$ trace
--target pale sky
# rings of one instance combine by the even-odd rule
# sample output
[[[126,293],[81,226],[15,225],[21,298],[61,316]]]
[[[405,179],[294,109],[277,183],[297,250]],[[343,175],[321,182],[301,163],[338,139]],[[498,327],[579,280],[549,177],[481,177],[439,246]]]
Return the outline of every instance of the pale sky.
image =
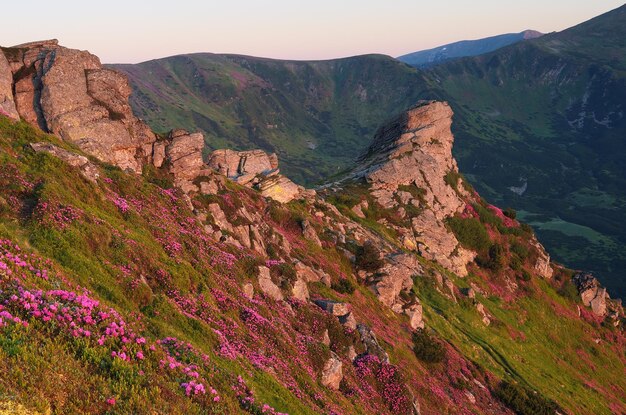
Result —
[[[218,1],[208,0],[106,0],[102,1],[76,0],[58,0],[32,1],[2,1],[2,22],[0,26],[0,45],[9,46],[35,40],[58,38],[63,46],[88,50],[99,56],[104,63],[132,63],[184,53],[199,52],[232,53],[287,59],[325,59],[371,53],[380,53],[395,56],[452,42],[532,29],[544,32],[559,31],[621,6],[623,1],[603,0],[442,0],[438,1],[398,0],[237,0]]]

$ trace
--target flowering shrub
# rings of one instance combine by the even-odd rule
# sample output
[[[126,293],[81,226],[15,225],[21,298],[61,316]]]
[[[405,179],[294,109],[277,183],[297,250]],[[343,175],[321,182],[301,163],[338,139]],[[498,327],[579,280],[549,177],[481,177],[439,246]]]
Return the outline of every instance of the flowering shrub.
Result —
[[[355,368],[364,391],[372,393],[377,392],[392,414],[413,414],[413,404],[410,391],[406,387],[405,382],[399,370],[396,366],[383,362],[376,355],[363,355],[356,358],[354,362]],[[371,389],[373,384],[375,391]]]
[[[442,344],[431,336],[427,331],[420,329],[413,334],[413,350],[416,356],[421,360],[428,363],[438,363],[444,361],[446,354]]]
[[[40,201],[35,208],[34,216],[37,220],[39,224],[61,230],[64,230],[74,222],[82,218],[84,214],[83,210],[67,205],[63,205],[57,202],[49,201]]]

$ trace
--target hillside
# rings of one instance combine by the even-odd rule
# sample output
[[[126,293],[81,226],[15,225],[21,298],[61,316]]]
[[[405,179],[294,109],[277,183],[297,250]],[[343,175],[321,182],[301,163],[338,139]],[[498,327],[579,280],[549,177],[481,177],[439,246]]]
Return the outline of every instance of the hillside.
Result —
[[[626,153],[624,105],[626,97],[625,46],[626,7],[622,7],[573,28],[514,45],[480,57],[463,59],[438,66],[431,72],[458,115],[454,131],[458,139],[456,154],[462,170],[481,193],[500,204],[517,208],[523,218],[535,227],[542,241],[559,260],[573,267],[592,270],[619,296],[626,296],[626,279],[622,270],[626,264],[626,227],[622,218],[626,204],[626,172],[623,161]]]
[[[320,62],[291,62],[227,55],[195,54],[162,59],[135,65],[115,65],[129,76],[134,91],[130,101],[134,111],[160,133],[177,126],[204,131],[208,150],[226,146],[237,149],[258,148],[280,154],[284,172],[299,184],[318,184],[352,167],[354,158],[367,147],[371,135],[382,122],[424,98],[447,99],[455,110],[454,132],[459,140],[453,151],[468,179],[483,194],[502,205],[514,207],[537,231],[540,238],[558,260],[575,268],[593,271],[618,297],[626,296],[626,280],[621,271],[626,265],[626,228],[621,217],[626,201],[623,164],[624,146],[623,102],[626,95],[624,82],[624,7],[567,30],[516,43],[485,55],[445,62],[423,72],[383,56],[367,56]]]
[[[0,124],[0,411],[23,413],[348,414],[608,414],[625,412],[623,309],[592,276],[575,273],[552,262],[529,228],[481,198],[461,176],[453,157],[452,110],[444,101],[421,101],[380,128],[350,170],[319,192],[303,189],[279,172],[277,156],[259,151],[214,150],[203,159],[203,135],[178,129],[157,137],[128,110],[129,83],[89,53],[63,48],[53,40],[3,49],[0,91],[6,91]]]
[[[155,60],[135,65],[113,65],[128,76],[133,87],[131,104],[136,114],[147,121],[154,130],[164,132],[172,128],[183,128],[201,131],[205,135],[208,149],[228,147],[239,150],[256,148],[278,153],[288,176],[302,184],[313,184],[342,170],[354,160],[376,130],[390,115],[406,109],[422,96],[427,83],[421,73],[387,56],[373,55],[326,61],[284,61],[233,55],[193,54]]]
[[[524,40],[537,38],[544,34],[531,30],[526,30],[519,33],[511,33],[473,40],[465,40],[439,46],[431,49],[414,52],[403,55],[396,58],[400,61],[419,68],[428,68],[453,59],[481,55]]]

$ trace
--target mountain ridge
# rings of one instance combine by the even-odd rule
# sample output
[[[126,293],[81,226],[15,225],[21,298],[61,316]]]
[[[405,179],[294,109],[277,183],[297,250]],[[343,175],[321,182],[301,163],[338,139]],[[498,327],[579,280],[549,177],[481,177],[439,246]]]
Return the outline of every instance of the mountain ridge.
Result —
[[[402,55],[396,58],[400,61],[419,68],[426,68],[431,67],[449,60],[472,56],[481,55],[521,41],[538,38],[545,34],[532,30],[525,30],[518,33],[510,33],[477,39],[469,40],[464,40],[442,45],[432,48]]]

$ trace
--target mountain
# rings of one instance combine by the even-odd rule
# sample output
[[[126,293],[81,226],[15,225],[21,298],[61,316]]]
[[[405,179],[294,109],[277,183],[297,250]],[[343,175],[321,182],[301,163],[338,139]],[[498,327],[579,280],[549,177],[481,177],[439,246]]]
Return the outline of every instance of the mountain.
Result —
[[[122,74],[102,66],[96,56],[47,41],[0,49],[0,91],[3,95],[0,131],[0,411],[10,413],[357,414],[604,414],[625,412],[623,308],[592,275],[575,272],[554,263],[528,227],[480,197],[460,173],[453,155],[452,110],[445,101],[419,101],[380,127],[351,167],[317,192],[297,185],[280,172],[278,156],[258,150],[218,149],[204,155],[204,136],[179,129],[156,135],[129,111],[130,86]]]
[[[204,132],[209,149],[228,147],[241,150],[255,147],[281,156],[285,173],[301,184],[311,184],[338,173],[356,158],[378,126],[391,115],[407,108],[420,98],[428,84],[420,72],[387,56],[371,55],[326,61],[301,62],[275,60],[233,55],[191,54],[155,60],[135,65],[116,65],[112,66],[127,75],[133,87],[131,104],[136,114],[147,121],[156,131],[164,132],[170,128],[185,128]]]
[[[430,72],[457,114],[454,132],[458,141],[455,151],[461,169],[482,194],[501,205],[516,207],[522,218],[534,226],[541,240],[559,261],[580,269],[592,270],[620,297],[626,296],[626,279],[622,270],[626,265],[626,227],[622,218],[626,202],[626,172],[623,161],[626,154],[626,123],[624,105],[626,98],[625,44],[626,6],[617,9],[567,30],[509,46],[482,56],[457,60],[434,67]]]
[[[464,40],[436,47],[431,49],[419,51],[403,55],[397,58],[400,61],[419,68],[424,68],[431,67],[443,62],[457,58],[481,55],[524,40],[538,38],[544,34],[531,30],[526,30],[519,33],[513,33],[505,34],[474,40]]]

